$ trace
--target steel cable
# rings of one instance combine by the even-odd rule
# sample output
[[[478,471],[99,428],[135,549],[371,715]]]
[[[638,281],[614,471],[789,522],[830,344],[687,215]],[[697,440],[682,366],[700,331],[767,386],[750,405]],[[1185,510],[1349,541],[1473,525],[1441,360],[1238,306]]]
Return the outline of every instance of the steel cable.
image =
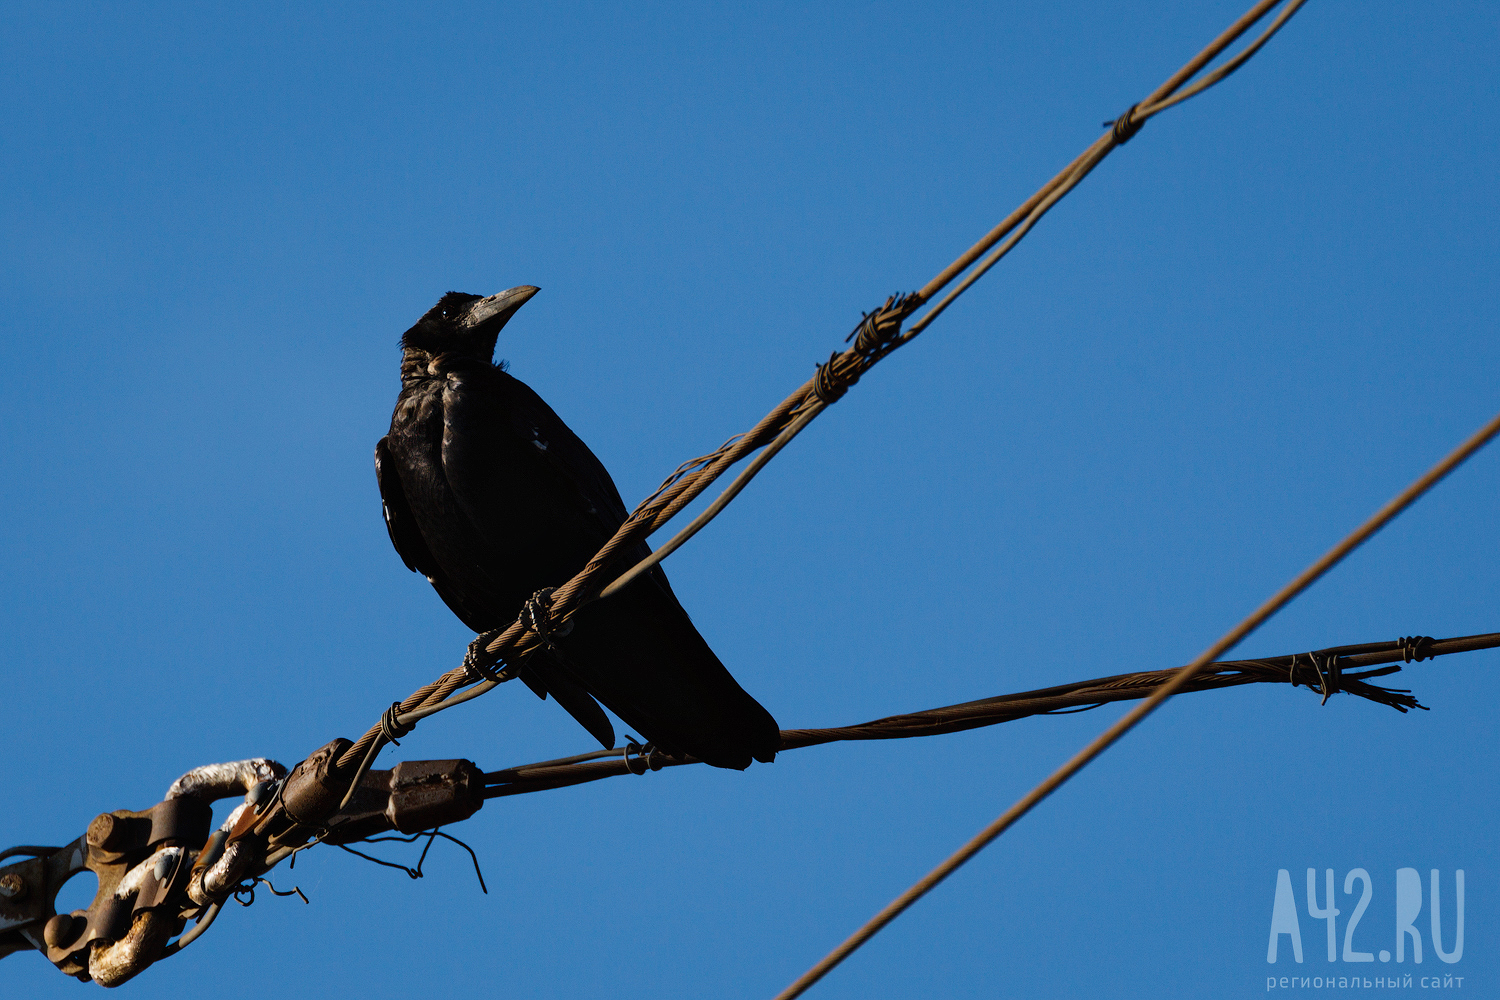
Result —
[[[1178,691],[1182,693],[1216,690],[1259,683],[1305,685],[1316,694],[1346,693],[1405,712],[1424,708],[1410,692],[1369,683],[1371,679],[1400,671],[1402,662],[1500,647],[1500,632],[1442,639],[1415,637],[1250,660],[1212,662]],[[843,741],[902,739],[941,735],[1001,724],[1033,716],[1064,714],[1097,708],[1113,702],[1144,699],[1178,672],[1178,668],[1114,675],[903,714],[842,727],[782,730],[779,752]],[[626,758],[628,748],[615,748],[486,772],[486,799],[560,788],[614,776],[639,773]],[[1318,689],[1310,660],[1335,663],[1342,680],[1336,689]],[[668,767],[701,762],[691,759],[661,758],[657,766]]]

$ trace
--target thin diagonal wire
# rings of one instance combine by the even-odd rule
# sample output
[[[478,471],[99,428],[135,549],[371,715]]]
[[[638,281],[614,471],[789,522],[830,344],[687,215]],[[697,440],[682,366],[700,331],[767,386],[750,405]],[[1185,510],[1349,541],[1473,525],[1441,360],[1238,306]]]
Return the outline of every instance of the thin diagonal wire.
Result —
[[[983,849],[1028,812],[1137,725],[1205,667],[1260,626],[1433,487],[1500,432],[1500,413],[1321,557],[1143,701],[1002,814],[986,828],[891,903],[774,999],[789,1000],[799,996],[899,915]]]
[[[561,624],[605,589],[598,581],[619,556],[660,528],[710,486],[723,472],[757,449],[774,441],[787,442],[781,436],[795,423],[798,431],[827,407],[814,394],[815,379],[804,383],[748,432],[730,439],[713,453],[681,464],[629,517],[583,570],[555,590],[551,599],[555,619]],[[952,301],[1014,247],[1052,206],[1095,168],[1120,142],[1112,128],[995,228],[906,301],[898,320],[920,307],[1001,240],[1006,239],[976,271],[910,328],[870,356],[855,347],[835,356],[828,364],[852,383],[868,368],[924,330]],[[1143,106],[1153,115],[1168,106],[1163,103],[1283,0],[1261,0],[1136,107],[1131,122]],[[494,686],[494,682],[475,683],[468,670],[454,669],[401,702],[397,720],[404,724],[480,695]],[[711,520],[763,467],[768,458],[744,470],[712,507],[662,547],[672,552]],[[486,645],[486,654],[497,659],[509,654],[526,655],[536,647],[538,638],[519,618]],[[1258,50],[1305,0],[1294,0],[1259,40],[1192,88],[1193,95],[1224,78]],[[378,753],[384,742],[379,726],[370,729],[339,758],[339,767],[348,767]],[[475,686],[461,697],[449,697],[470,683]],[[665,557],[652,555],[642,573]],[[633,568],[624,573],[632,578],[639,575]]]

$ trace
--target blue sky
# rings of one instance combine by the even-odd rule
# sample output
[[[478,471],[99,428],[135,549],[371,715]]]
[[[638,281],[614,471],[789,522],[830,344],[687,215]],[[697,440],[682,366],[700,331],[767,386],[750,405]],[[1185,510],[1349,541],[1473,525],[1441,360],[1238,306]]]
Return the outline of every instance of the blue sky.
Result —
[[[0,844],[71,841],[99,811],[151,806],[178,774],[200,763],[266,754],[291,764],[336,735],[358,736],[389,703],[457,663],[470,636],[388,545],[370,458],[398,391],[398,335],[444,292],[542,286],[503,334],[498,353],[592,445],[632,505],[677,464],[755,423],[890,292],[920,286],[1238,15],[1239,3],[1055,4],[1031,12],[979,5],[687,6],[0,6],[0,331],[11,366],[0,468],[0,612],[6,699]],[[1486,4],[1394,5],[1313,2],[1237,77],[1147,125],[918,341],[885,362],[778,458],[722,518],[665,564],[679,595],[725,663],[786,727],[833,725],[1075,679],[1184,663],[1497,410],[1497,12]],[[322,849],[279,876],[313,900],[262,899],[127,989],[148,996],[348,995],[769,997],[1124,711],[1119,707],[933,739],[804,749],[739,775],[700,767],[497,801],[455,830],[478,850],[492,891],[481,896],[461,850],[435,846],[422,882]],[[1265,686],[1176,700],[843,966],[810,995],[1234,996],[1264,993],[1268,974],[1339,975],[1304,907],[1305,869],[1368,870],[1374,892],[1357,947],[1391,948],[1396,869],[1467,875],[1466,949],[1460,964],[1363,964],[1362,974],[1464,974],[1466,989],[1496,990],[1496,652],[1425,662],[1394,677],[1433,710],[1404,716],[1356,699]],[[1237,651],[1270,655],[1417,633],[1445,636],[1498,630],[1500,453],[1483,453]],[[463,756],[493,768],[590,749],[588,736],[557,708],[511,686],[426,723],[380,761]],[[1307,958],[1265,962],[1277,870],[1291,871]],[[61,998],[87,990],[26,953],[0,964],[6,995]]]

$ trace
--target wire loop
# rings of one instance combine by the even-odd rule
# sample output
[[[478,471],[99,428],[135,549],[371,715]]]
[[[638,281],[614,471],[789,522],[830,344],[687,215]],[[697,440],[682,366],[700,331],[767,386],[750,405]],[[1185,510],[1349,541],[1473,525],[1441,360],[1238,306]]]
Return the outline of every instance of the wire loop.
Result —
[[[381,736],[389,743],[400,746],[399,739],[410,733],[415,728],[416,722],[402,724],[399,720],[399,716],[402,711],[402,702],[396,701],[383,713],[380,724]]]
[[[468,844],[438,828],[426,831],[421,831],[408,837],[393,836],[385,837],[363,837],[355,843],[368,843],[391,842],[412,843],[424,836],[428,838],[415,868],[378,858],[343,844],[336,845],[346,852],[382,866],[404,871],[412,880],[424,878],[423,864],[435,839],[441,837],[462,847],[471,857],[476,875],[483,893],[487,894],[488,890],[475,852]]]
[[[1402,651],[1404,662],[1419,662],[1434,655],[1429,650],[1435,640],[1428,636],[1403,636],[1396,640]]]
[[[1307,654],[1318,674],[1322,699],[1319,705],[1325,705],[1330,695],[1339,691],[1342,678],[1342,668],[1339,656],[1335,653],[1320,654],[1314,652]]]

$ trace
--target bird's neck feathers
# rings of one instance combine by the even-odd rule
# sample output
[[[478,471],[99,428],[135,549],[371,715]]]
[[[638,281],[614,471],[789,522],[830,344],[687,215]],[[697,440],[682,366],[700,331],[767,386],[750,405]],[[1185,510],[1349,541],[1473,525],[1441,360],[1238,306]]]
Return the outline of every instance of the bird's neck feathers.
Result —
[[[492,362],[492,351],[481,354],[465,350],[441,350],[437,351],[411,346],[403,346],[403,355],[401,367],[401,380],[406,383],[434,378],[444,378],[450,373],[466,371],[506,371],[508,367],[507,361]]]
[[[418,382],[431,378],[447,378],[449,373],[464,372],[503,372],[508,367],[505,361],[490,361],[489,355],[480,355],[467,351],[429,351],[409,347],[401,350],[401,382]]]

